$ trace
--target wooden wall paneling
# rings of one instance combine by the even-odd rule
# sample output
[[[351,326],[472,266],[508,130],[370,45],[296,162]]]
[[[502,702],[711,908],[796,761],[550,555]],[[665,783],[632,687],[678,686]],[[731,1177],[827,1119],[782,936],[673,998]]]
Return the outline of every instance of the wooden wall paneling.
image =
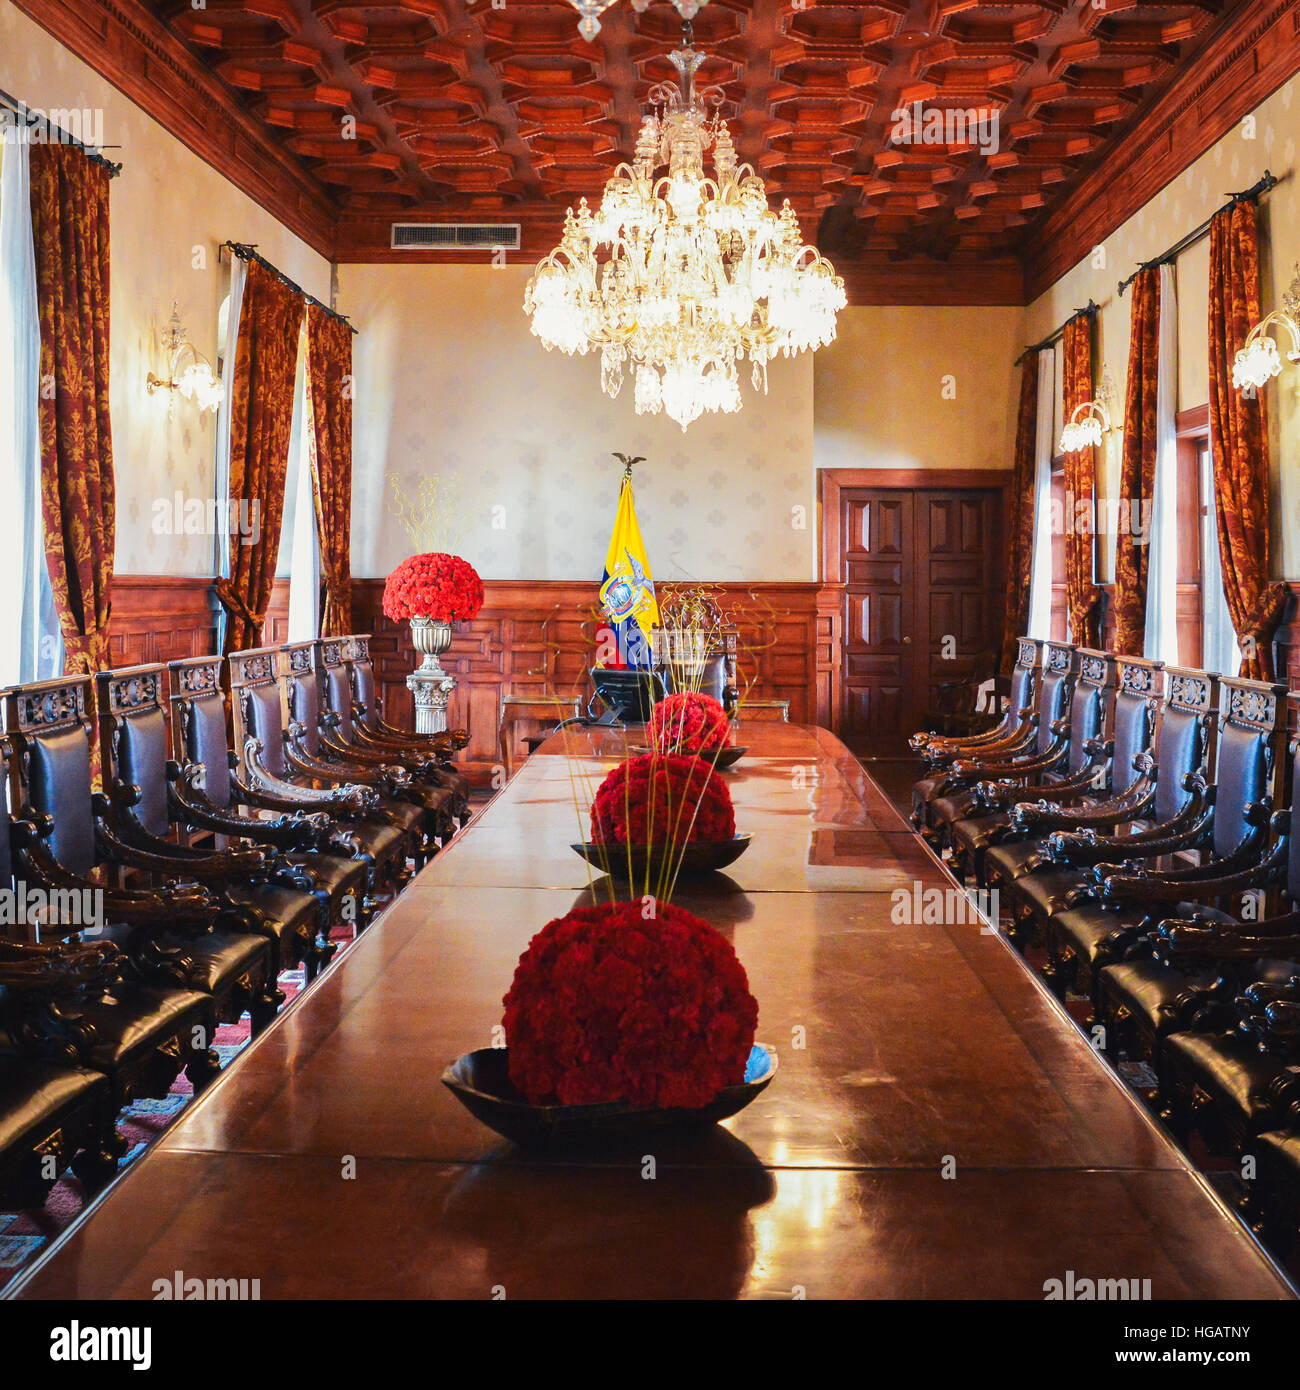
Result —
[[[148,575],[114,575],[111,593],[111,613],[108,636],[111,667],[115,668],[208,654],[216,649],[217,607],[210,578]]]
[[[290,580],[286,577],[277,577],[274,583],[272,593],[263,624],[261,644],[268,646],[278,646],[288,642],[289,604]]]
[[[459,681],[449,706],[449,723],[467,729],[471,739],[463,760],[482,778],[499,762],[498,726],[501,692],[579,695],[585,705],[590,692],[587,674],[596,643],[598,586],[593,582],[485,581],[485,603],[479,615],[457,632],[441,663]],[[839,649],[836,587],[812,583],[712,583],[722,609],[739,630],[739,678],[753,698],[789,699],[791,722],[828,724],[834,719],[833,692]],[[373,633],[371,648],[386,718],[405,727],[413,721],[413,708],[404,681],[416,662],[406,626],[390,622],[382,613],[382,579],[356,579],[353,588],[355,628]]]
[[[1276,680],[1286,684],[1291,691],[1300,693],[1300,581],[1286,581],[1292,594],[1275,637]],[[1292,701],[1293,713],[1295,707]]]

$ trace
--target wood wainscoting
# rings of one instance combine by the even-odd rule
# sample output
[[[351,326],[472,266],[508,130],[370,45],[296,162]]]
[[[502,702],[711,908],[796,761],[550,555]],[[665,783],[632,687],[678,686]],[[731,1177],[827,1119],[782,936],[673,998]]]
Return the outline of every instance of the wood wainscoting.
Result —
[[[595,646],[597,584],[590,582],[487,581],[484,609],[457,633],[443,664],[460,682],[451,705],[452,724],[471,731],[467,760],[485,771],[499,762],[498,730],[501,693],[581,694],[585,705],[589,692],[587,673]],[[836,727],[840,644],[840,586],[792,582],[709,585],[740,634],[740,682],[751,699],[788,699],[790,721]],[[204,654],[217,650],[217,603],[210,578],[120,575],[114,578],[109,643],[114,668]],[[415,661],[408,630],[382,616],[383,579],[357,579],[353,587],[354,627],[373,634],[372,649],[386,718],[402,726],[413,726],[413,708],[405,680]],[[287,639],[288,580],[277,580],[264,626],[263,642],[276,646]]]
[[[219,607],[210,577],[116,574],[113,578],[109,632],[110,659],[113,669],[206,654],[216,651]],[[276,579],[263,631],[263,642],[269,645],[287,641],[289,580]]]
[[[580,694],[585,705],[589,693],[588,672],[595,647],[597,584],[586,581],[486,581],[484,607],[474,620],[461,626],[441,664],[459,681],[449,709],[449,723],[469,730],[471,740],[465,756],[472,766],[483,771],[499,763],[498,730],[501,693]],[[708,585],[740,632],[740,685],[752,699],[788,699],[790,721],[835,727],[840,643],[838,585],[791,583],[721,583]],[[405,727],[412,724],[413,708],[405,680],[415,661],[406,625],[391,622],[381,614],[383,579],[358,579],[353,584],[354,628],[374,634],[371,647],[387,719]]]
[[[203,577],[116,574],[112,580],[111,613],[108,637],[111,665],[116,668],[209,654],[216,650],[218,606],[211,578]]]

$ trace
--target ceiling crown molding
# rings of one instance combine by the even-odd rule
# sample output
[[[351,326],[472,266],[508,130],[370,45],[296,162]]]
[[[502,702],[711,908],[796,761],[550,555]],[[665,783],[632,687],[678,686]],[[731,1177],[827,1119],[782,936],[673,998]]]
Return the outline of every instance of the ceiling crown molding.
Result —
[[[139,0],[13,0],[15,7],[79,57],[196,154],[326,258],[333,259],[336,213],[302,166],[275,143],[257,120],[233,105],[230,90]],[[37,105],[39,94],[17,92],[13,95]]]
[[[1122,145],[1109,152],[1060,205],[1035,224],[1023,250],[1027,298],[1032,302],[1147,204],[1300,69],[1300,0],[1253,0],[1233,17],[1181,74]],[[1264,171],[1265,159],[1261,145],[1257,168],[1249,167],[1238,183],[1244,186]]]

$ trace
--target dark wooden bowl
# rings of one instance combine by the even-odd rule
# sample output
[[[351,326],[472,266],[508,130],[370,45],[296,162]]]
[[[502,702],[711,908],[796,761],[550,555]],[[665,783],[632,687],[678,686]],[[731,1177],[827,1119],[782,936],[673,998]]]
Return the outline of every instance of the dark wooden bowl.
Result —
[[[622,1102],[585,1105],[532,1105],[514,1088],[508,1076],[508,1048],[484,1048],[463,1055],[446,1069],[441,1080],[463,1105],[485,1125],[522,1147],[548,1146],[567,1141],[608,1141],[703,1128],[740,1112],[769,1085],[777,1066],[776,1054],[762,1044],[753,1045],[743,1082],[723,1089],[701,1109],[636,1109]]]
[[[666,845],[634,846],[588,842],[571,844],[574,851],[603,872],[620,881],[658,881],[676,866],[678,877],[690,878],[721,870],[735,862],[748,849],[752,834],[738,834],[730,840],[719,842],[693,842],[670,853]]]
[[[728,745],[720,750],[704,750],[698,753],[684,756],[695,756],[713,766],[715,770],[725,770],[737,763],[748,751],[747,746]],[[634,745],[629,747],[629,753],[633,756],[641,756],[655,752],[652,747],[644,745]]]

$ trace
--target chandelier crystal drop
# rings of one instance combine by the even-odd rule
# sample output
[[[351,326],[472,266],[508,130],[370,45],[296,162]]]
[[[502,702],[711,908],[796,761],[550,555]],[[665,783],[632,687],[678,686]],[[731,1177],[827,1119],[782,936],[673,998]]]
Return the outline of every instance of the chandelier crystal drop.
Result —
[[[747,359],[753,388],[766,392],[768,361],[826,345],[834,339],[836,314],[847,303],[843,281],[813,247],[803,243],[798,220],[787,200],[779,213],[771,212],[763,182],[749,165],[739,163],[730,132],[720,115],[720,89],[695,90],[694,76],[704,56],[688,44],[670,55],[681,81],[653,88],[631,163],[617,167],[594,214],[585,199],[567,212],[561,244],[537,266],[526,290],[524,308],[542,345],[572,355],[600,351],[602,389],[613,399],[631,374],[637,414],[665,413],[684,429],[704,412],[735,412],[741,408],[740,371]],[[712,173],[706,172],[705,154],[711,152]]]

